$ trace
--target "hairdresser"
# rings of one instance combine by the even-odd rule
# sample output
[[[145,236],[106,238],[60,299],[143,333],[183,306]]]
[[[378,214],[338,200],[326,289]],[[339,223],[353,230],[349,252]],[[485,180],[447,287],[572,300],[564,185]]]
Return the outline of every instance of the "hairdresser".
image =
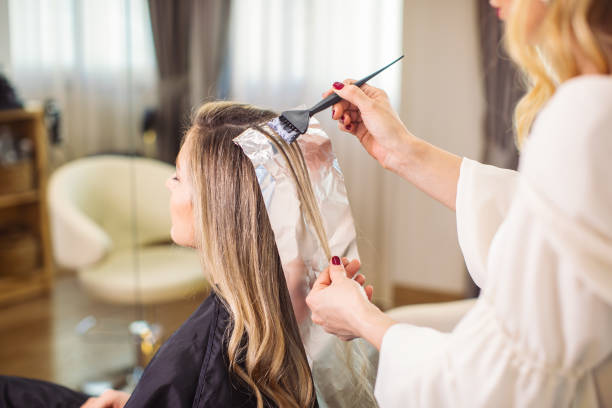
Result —
[[[361,336],[381,351],[375,393],[381,407],[579,407],[612,406],[612,2],[608,0],[491,0],[501,19],[506,20],[506,46],[513,59],[529,78],[530,87],[515,109],[516,139],[521,151],[519,172],[490,167],[442,150],[413,135],[394,112],[384,91],[370,86],[355,87],[350,79],[333,85],[332,91],[344,99],[331,112],[341,129],[356,136],[366,150],[386,169],[395,173],[456,212],[458,238],[469,272],[482,291],[475,305],[450,334],[393,321],[362,295],[358,284],[345,276],[342,265],[333,264],[319,277],[307,299],[314,321],[345,340]]]

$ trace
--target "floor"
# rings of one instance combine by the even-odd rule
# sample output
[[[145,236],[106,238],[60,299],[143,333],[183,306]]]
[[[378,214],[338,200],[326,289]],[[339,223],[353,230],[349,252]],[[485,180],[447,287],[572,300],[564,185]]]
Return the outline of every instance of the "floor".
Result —
[[[122,369],[130,365],[135,359],[135,351],[128,327],[131,321],[143,318],[148,321],[162,324],[164,340],[193,312],[206,296],[205,294],[173,303],[146,307],[141,310],[133,306],[119,306],[102,303],[91,298],[81,289],[75,276],[71,274],[63,274],[57,277],[52,293],[47,296],[7,306],[0,306],[0,374],[22,376],[56,382],[78,390],[84,381],[100,378],[103,373]],[[95,316],[97,324],[84,334],[79,334],[76,329],[78,323],[88,316]]]

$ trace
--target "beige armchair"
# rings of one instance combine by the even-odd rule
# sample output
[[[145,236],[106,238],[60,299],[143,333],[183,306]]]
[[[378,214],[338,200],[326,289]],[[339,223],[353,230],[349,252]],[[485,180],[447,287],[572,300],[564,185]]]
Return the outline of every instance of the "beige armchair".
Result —
[[[60,266],[77,270],[79,280],[89,293],[107,302],[123,304],[151,304],[177,300],[202,290],[207,286],[195,250],[175,246],[170,239],[169,193],[165,186],[165,181],[174,171],[173,167],[165,163],[145,158],[109,155],[79,159],[66,164],[55,171],[49,180],[48,197],[52,240],[55,259]]]

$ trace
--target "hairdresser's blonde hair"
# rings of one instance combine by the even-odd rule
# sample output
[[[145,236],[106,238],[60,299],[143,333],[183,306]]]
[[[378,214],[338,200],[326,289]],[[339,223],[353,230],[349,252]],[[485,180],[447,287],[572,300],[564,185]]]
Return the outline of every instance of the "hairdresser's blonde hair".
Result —
[[[600,74],[610,74],[612,65],[612,2],[608,0],[549,0],[546,13],[534,39],[530,39],[525,22],[529,20],[530,4],[536,0],[514,0],[513,9],[507,23],[505,41],[508,52],[524,73],[527,85],[527,92],[517,105],[514,115],[514,125],[517,144],[520,148],[538,113],[555,92],[557,85],[580,74],[575,54],[577,50],[594,65]]]
[[[273,112],[238,103],[216,102],[203,105],[198,111],[184,140],[190,177],[194,189],[193,208],[197,247],[212,287],[226,305],[231,317],[231,323],[226,336],[229,369],[253,391],[260,408],[270,401],[280,407],[312,407],[316,402],[313,380],[301,339],[272,230],[253,166],[241,149],[233,143],[233,139],[250,126],[269,120],[277,115]]]

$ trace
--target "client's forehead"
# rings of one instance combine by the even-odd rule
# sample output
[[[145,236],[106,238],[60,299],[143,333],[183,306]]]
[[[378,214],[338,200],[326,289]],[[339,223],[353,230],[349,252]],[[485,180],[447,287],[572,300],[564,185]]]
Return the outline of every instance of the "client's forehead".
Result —
[[[178,171],[184,170],[186,166],[186,160],[188,153],[189,146],[187,140],[183,144],[177,156],[175,164]]]
[[[188,132],[185,137],[178,154],[176,158],[176,163],[175,163],[177,167],[184,166],[186,158],[187,158],[189,152],[191,141],[190,132]]]

